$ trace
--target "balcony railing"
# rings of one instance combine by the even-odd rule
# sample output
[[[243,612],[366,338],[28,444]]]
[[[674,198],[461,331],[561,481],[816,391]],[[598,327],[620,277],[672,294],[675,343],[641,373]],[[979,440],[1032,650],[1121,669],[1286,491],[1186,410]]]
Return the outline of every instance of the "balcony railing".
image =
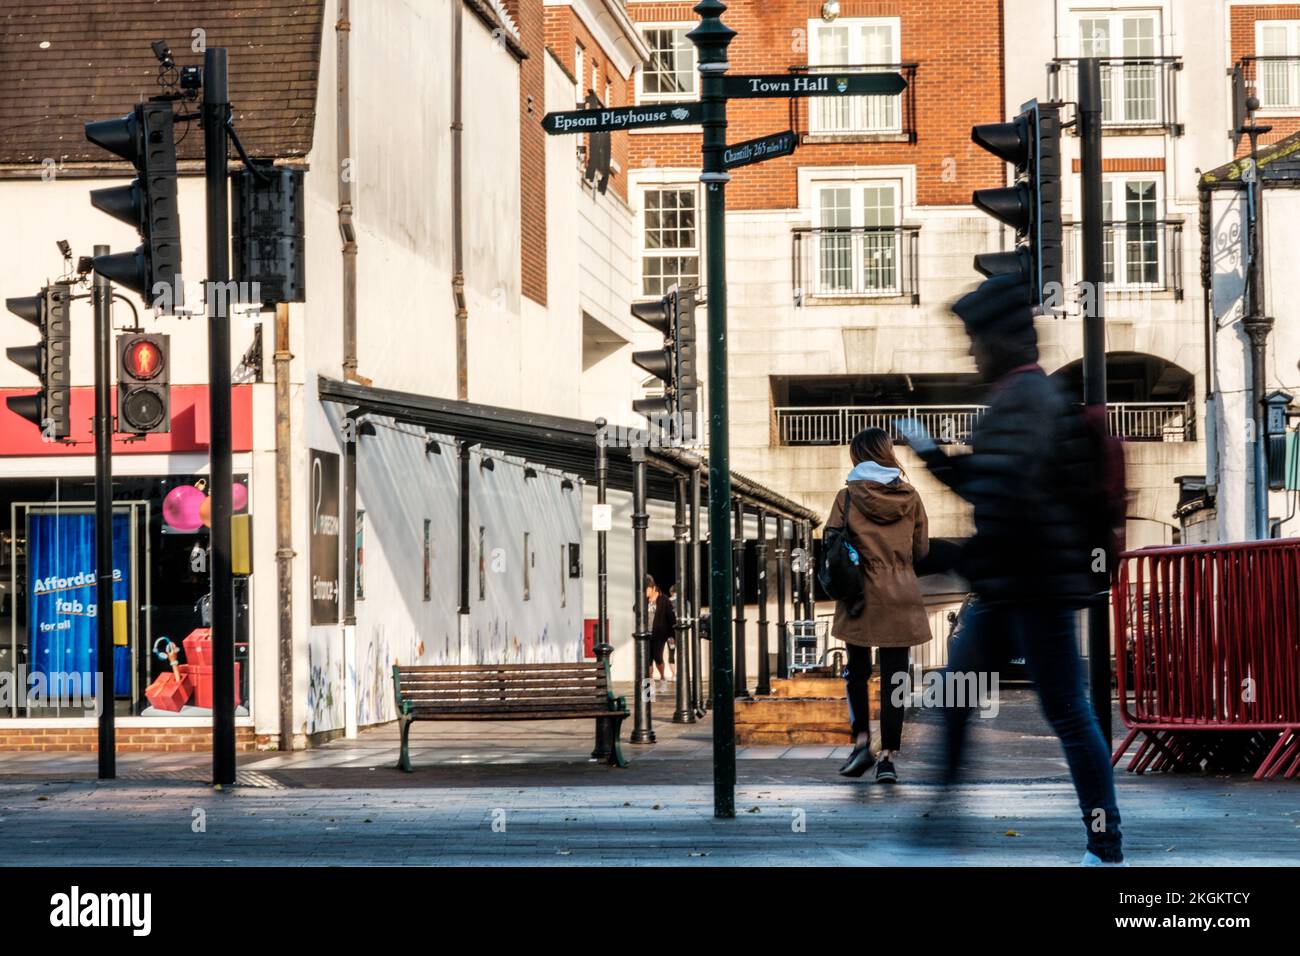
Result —
[[[1176,136],[1182,135],[1184,126],[1178,121],[1176,76],[1182,69],[1182,58],[1154,56],[1150,57],[1118,57],[1100,58],[1103,110],[1103,129],[1163,129]],[[1077,102],[1078,72],[1078,58],[1057,58],[1048,63],[1048,100]]]
[[[1300,112],[1300,56],[1267,55],[1269,56],[1244,56],[1241,61],[1242,74],[1247,89],[1260,99],[1260,109],[1294,112]]]
[[[856,434],[865,428],[876,427],[893,433],[896,423],[908,418],[920,421],[939,443],[966,445],[986,405],[890,406],[851,406],[777,407],[776,414],[779,444],[791,446],[822,445],[847,445]],[[1195,412],[1192,402],[1125,402],[1108,404],[1108,421],[1111,434],[1129,441],[1156,442],[1186,442],[1195,440]]]
[[[919,226],[895,226],[891,227],[798,228],[792,229],[794,298],[798,307],[815,301],[831,302],[850,299],[907,297],[913,305],[919,302],[918,284]]]
[[[1174,220],[1123,220],[1104,223],[1103,244],[1106,288],[1108,292],[1170,292],[1176,301],[1183,299],[1182,268],[1183,222]],[[1064,231],[1067,292],[1072,293],[1082,274],[1082,235],[1080,223],[1067,223]]]
[[[882,95],[799,97],[790,100],[791,128],[801,135],[896,138],[916,143],[916,104],[915,81],[917,63],[875,63],[853,65],[802,65],[790,67],[790,72],[805,74],[832,74],[888,72],[901,73],[907,81],[907,88],[900,94]]]

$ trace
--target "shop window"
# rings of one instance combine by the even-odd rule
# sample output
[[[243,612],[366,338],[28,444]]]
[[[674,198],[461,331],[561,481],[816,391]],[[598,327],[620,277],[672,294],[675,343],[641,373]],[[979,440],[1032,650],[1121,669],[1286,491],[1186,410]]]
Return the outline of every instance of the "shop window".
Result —
[[[0,705],[0,717],[93,717],[100,692],[97,675],[102,671],[115,714],[166,718],[210,714],[212,687],[211,645],[203,629],[211,626],[207,561],[206,482],[199,476],[116,477],[113,528],[113,606],[102,610],[113,617],[114,650],[111,664],[98,661],[94,491],[92,479],[0,479],[0,680],[13,690]],[[251,629],[248,577],[235,578],[236,714],[248,715]],[[238,475],[232,497],[236,513],[250,516],[247,477]]]

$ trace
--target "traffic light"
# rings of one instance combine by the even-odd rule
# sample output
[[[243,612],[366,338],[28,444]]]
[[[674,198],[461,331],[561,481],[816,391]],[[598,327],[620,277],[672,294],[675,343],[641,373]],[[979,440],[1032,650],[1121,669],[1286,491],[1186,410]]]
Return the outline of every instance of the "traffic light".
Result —
[[[67,439],[70,431],[70,327],[69,312],[71,297],[71,286],[65,282],[46,287],[36,296],[6,299],[6,309],[39,328],[40,341],[37,345],[10,347],[6,350],[9,359],[36,376],[40,381],[40,390],[33,394],[9,397],[5,400],[11,411],[35,424],[47,440]]]
[[[632,362],[663,383],[663,396],[655,398],[633,400],[633,410],[651,419],[664,419],[672,413],[674,406],[672,389],[675,369],[675,361],[672,346],[674,319],[674,302],[676,291],[675,285],[667,295],[656,301],[632,304],[631,309],[633,316],[648,324],[663,336],[663,345],[656,349],[633,352]]]
[[[117,432],[121,434],[139,435],[170,432],[169,357],[169,344],[167,335],[147,333],[128,333],[117,338],[118,370]]]
[[[679,290],[676,298],[674,339],[677,364],[677,373],[675,393],[682,431],[680,436],[683,440],[690,441],[698,437],[699,389],[697,365],[695,309],[695,288]]]
[[[632,353],[633,362],[663,383],[663,396],[655,398],[634,400],[633,410],[649,418],[669,422],[672,434],[683,441],[695,438],[698,409],[698,376],[696,358],[695,294],[694,288],[682,290],[675,285],[658,301],[634,304],[631,309],[634,316],[659,331],[665,340],[660,348]]]
[[[173,132],[174,120],[170,101],[138,103],[130,114],[117,119],[85,123],[85,135],[89,141],[131,162],[140,174],[130,185],[91,190],[91,205],[137,228],[144,243],[132,252],[111,254],[95,258],[95,272],[141,295],[150,306],[160,303],[171,311],[184,302],[179,276],[181,269],[181,251],[177,191],[176,153]]]
[[[1015,166],[1015,183],[1010,186],[974,190],[973,204],[1015,230],[1017,247],[1013,251],[977,254],[974,267],[987,277],[1012,274],[1021,276],[1026,286],[1031,304],[1049,306],[1060,300],[1063,277],[1059,108],[1030,101],[1011,122],[973,126],[971,136],[974,143]]]

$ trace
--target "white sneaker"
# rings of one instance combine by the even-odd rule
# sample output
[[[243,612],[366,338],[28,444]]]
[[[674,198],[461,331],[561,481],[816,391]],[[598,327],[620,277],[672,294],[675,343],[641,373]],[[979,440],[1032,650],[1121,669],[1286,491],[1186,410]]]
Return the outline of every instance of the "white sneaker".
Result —
[[[1105,861],[1090,851],[1086,851],[1080,863],[1081,866],[1103,866],[1128,867],[1127,861],[1113,862]]]

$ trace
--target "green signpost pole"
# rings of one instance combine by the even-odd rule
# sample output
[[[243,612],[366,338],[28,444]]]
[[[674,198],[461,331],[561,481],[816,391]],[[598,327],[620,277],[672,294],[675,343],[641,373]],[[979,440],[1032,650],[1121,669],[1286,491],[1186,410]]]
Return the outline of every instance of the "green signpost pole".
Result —
[[[727,48],[736,33],[720,20],[727,7],[719,0],[702,0],[693,8],[702,21],[689,35],[699,51],[703,138],[701,181],[705,188],[709,419],[709,494],[711,574],[710,611],[714,626],[712,646],[712,674],[714,762],[714,817],[735,817],[736,750],[735,746],[733,656],[724,628],[732,613],[730,526],[731,489],[729,461],[727,363],[727,297],[725,243],[725,185],[730,179],[724,160],[727,127],[724,76],[729,66]]]

